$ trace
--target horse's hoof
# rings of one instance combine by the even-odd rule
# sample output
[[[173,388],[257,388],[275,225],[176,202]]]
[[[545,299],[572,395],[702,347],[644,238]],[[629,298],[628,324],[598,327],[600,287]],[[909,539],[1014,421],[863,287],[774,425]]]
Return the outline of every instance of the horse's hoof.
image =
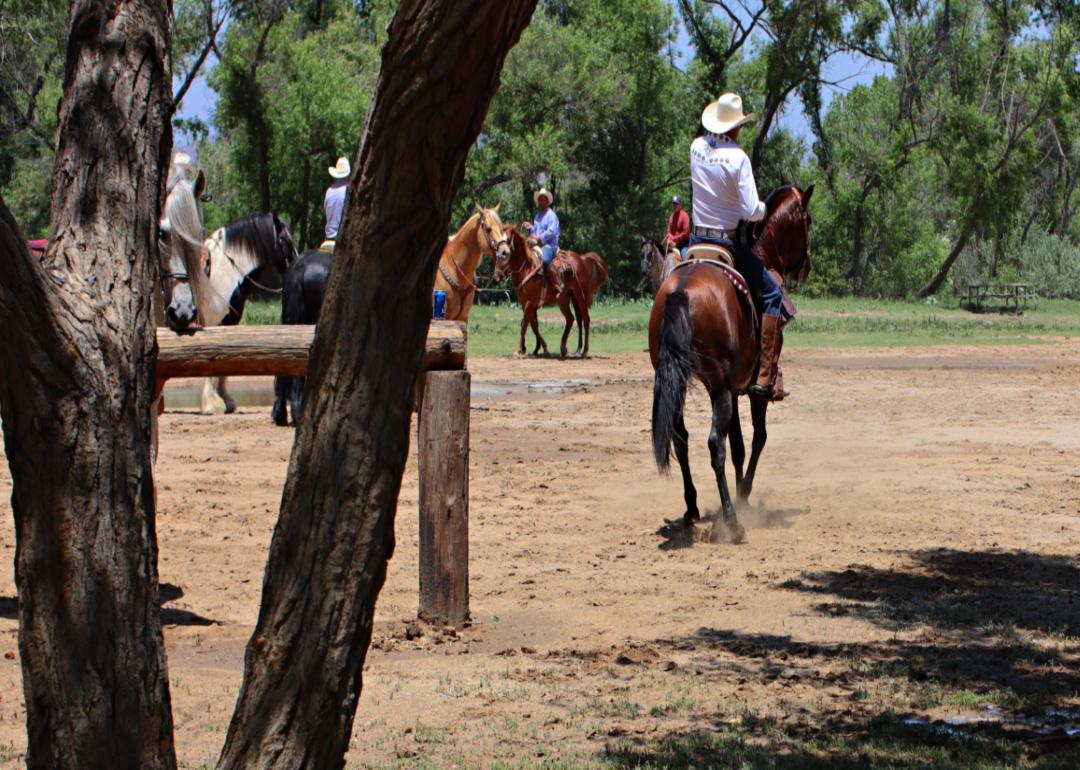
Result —
[[[234,414],[237,410],[237,406],[234,400],[230,397],[224,401],[225,408],[224,413],[227,414]]]
[[[693,527],[696,521],[700,520],[700,512],[696,511],[689,511],[684,514],[683,520],[686,527]]]
[[[710,536],[710,541],[714,543],[724,542],[730,544],[740,544],[745,543],[746,539],[745,534],[745,529],[738,521],[730,520],[717,519],[714,523]]]
[[[227,408],[225,402],[220,399],[212,399],[203,403],[201,409],[201,414],[206,415],[222,415],[227,413]]]

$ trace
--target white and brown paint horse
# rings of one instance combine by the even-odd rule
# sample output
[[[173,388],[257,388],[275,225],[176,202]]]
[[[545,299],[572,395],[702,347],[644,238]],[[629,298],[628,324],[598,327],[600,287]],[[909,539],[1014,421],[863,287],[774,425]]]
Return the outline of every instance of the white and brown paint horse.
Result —
[[[264,213],[243,218],[216,230],[203,242],[201,256],[207,288],[198,305],[203,326],[234,325],[240,323],[248,295],[252,289],[276,290],[268,289],[257,281],[256,275],[266,267],[274,267],[282,277],[299,255],[287,226],[276,214]],[[201,395],[201,413],[206,414],[233,413],[237,406],[227,391],[227,377],[212,377],[205,379]]]
[[[505,263],[510,258],[511,246],[498,213],[498,206],[487,210],[476,204],[476,211],[448,241],[442,253],[435,278],[434,289],[446,292],[445,319],[467,321],[476,293],[475,274],[482,257],[485,253],[491,256],[496,265]]]
[[[206,277],[200,267],[200,256],[204,232],[198,204],[206,185],[205,175],[190,164],[173,162],[170,167],[166,183],[166,197],[159,226],[158,247],[159,280],[162,291],[161,295],[154,294],[154,312],[158,327],[165,326],[177,332],[182,332],[200,325],[200,304],[207,291]],[[156,461],[158,443],[157,418],[164,406],[160,391],[164,383],[159,381],[156,388],[157,392],[152,409],[152,452]]]

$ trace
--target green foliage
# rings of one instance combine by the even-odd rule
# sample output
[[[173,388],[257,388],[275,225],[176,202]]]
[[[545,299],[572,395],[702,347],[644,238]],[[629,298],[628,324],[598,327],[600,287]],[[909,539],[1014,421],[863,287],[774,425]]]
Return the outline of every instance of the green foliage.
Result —
[[[48,186],[52,168],[52,141],[56,128],[56,106],[60,96],[66,38],[67,4],[58,0],[32,2],[28,0],[6,0],[0,4],[0,195],[15,217],[26,238],[46,237],[48,231],[50,203]]]

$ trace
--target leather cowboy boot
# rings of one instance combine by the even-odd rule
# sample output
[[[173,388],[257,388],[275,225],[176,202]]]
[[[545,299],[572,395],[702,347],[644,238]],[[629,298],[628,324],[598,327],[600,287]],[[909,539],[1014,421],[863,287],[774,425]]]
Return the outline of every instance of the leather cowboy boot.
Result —
[[[754,395],[764,395],[772,399],[774,395],[774,384],[776,380],[780,350],[780,316],[765,315],[762,320],[761,347],[757,382],[749,387],[749,392]]]

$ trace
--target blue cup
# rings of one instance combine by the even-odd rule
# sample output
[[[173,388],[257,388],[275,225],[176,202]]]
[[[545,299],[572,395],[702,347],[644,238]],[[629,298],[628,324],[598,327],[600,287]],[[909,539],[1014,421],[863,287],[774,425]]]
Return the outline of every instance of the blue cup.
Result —
[[[442,290],[435,290],[433,293],[433,319],[445,319],[446,292]]]

